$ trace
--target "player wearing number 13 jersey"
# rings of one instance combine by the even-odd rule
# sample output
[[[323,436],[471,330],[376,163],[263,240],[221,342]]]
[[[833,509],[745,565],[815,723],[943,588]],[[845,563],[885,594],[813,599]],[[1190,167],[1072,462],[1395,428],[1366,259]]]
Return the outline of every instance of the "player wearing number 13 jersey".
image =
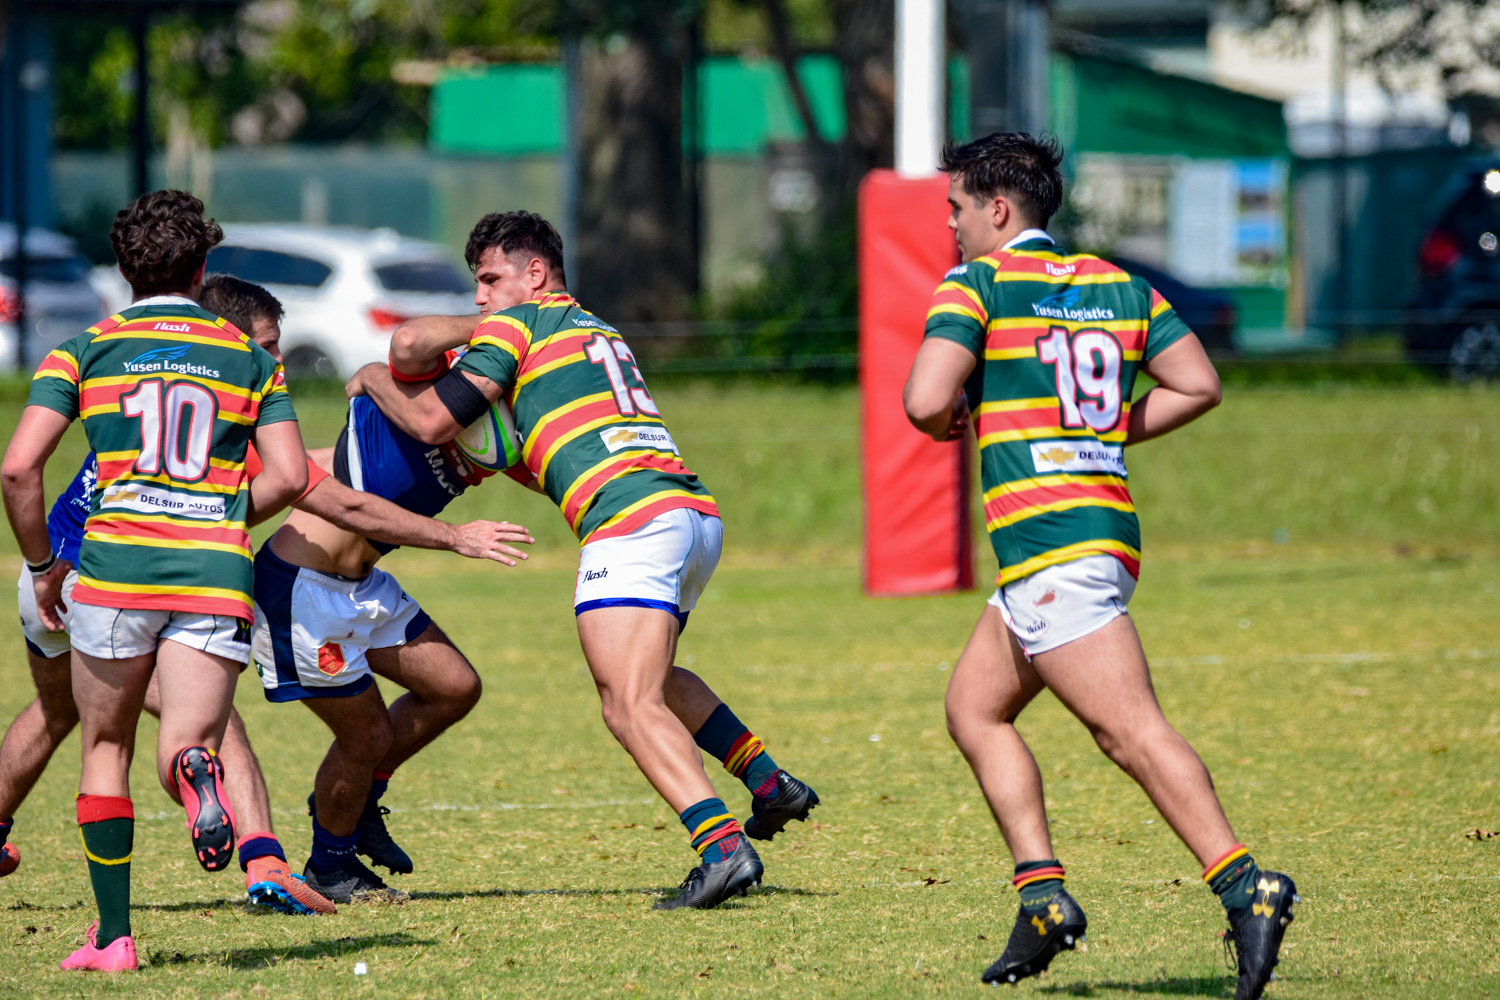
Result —
[[[1122,449],[1179,428],[1219,404],[1219,380],[1199,341],[1149,285],[1098,258],[1064,251],[1043,229],[1062,201],[1061,153],[1053,140],[1006,132],[943,151],[951,219],[964,262],[946,275],[935,293],[903,399],[910,422],[939,441],[961,437],[972,419],[962,387],[977,369],[983,389],[973,421],[980,445],[986,521],[1000,566],[998,584],[955,667],[947,694],[948,728],[972,767],[1013,856],[1021,906],[1005,950],[981,977],[989,983],[1012,982],[1042,972],[1061,950],[1073,948],[1088,926],[1083,911],[1064,888],[1065,869],[1053,853],[1039,770],[1015,726],[1016,717],[1046,687],[1088,727],[1102,749],[1137,781],[1203,867],[1203,877],[1225,907],[1239,961],[1237,1000],[1258,998],[1269,979],[1296,896],[1290,877],[1258,868],[1229,826],[1203,763],[1162,714],[1127,606],[1140,570],[1140,536]],[[1136,372],[1147,373],[1157,385],[1132,403]]]
[[[391,367],[366,366],[349,385],[352,394],[366,393],[402,430],[431,445],[447,443],[501,398],[511,405],[526,467],[560,510],[583,545],[573,603],[580,640],[602,700],[605,721],[660,795],[677,811],[703,863],[693,869],[678,896],[658,906],[709,908],[758,882],[763,866],[745,836],[768,840],[819,802],[812,790],[777,767],[762,745],[695,674],[673,666],[678,636],[719,560],[722,530],[714,500],[683,460],[623,337],[566,293],[561,239],[550,223],[528,212],[487,215],[471,233],[466,256],[477,277],[476,303],[491,314],[486,318],[428,317],[397,329],[392,341]],[[695,744],[716,757],[752,791],[752,817],[742,828],[709,783]],[[447,352],[465,345],[468,350],[445,375]]]

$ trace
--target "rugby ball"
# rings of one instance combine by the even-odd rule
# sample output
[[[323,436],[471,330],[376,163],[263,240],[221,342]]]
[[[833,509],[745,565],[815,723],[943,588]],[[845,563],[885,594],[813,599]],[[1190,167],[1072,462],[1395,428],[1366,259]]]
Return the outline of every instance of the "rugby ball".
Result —
[[[520,463],[522,459],[522,442],[517,432],[511,410],[504,401],[494,401],[482,416],[458,435],[453,442],[458,451],[476,467],[493,472],[500,472]]]

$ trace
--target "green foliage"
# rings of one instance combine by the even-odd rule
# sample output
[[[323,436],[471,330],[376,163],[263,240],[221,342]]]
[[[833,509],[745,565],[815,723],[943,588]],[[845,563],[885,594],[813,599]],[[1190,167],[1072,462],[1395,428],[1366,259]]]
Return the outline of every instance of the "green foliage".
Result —
[[[779,359],[778,367],[804,372],[809,378],[825,381],[847,381],[855,375],[852,359],[857,347],[858,283],[857,256],[857,220],[852,207],[831,215],[831,221],[821,230],[783,226],[777,247],[765,257],[765,274],[757,283],[733,292],[714,311],[720,317],[747,325],[748,331],[736,348],[739,357]]]

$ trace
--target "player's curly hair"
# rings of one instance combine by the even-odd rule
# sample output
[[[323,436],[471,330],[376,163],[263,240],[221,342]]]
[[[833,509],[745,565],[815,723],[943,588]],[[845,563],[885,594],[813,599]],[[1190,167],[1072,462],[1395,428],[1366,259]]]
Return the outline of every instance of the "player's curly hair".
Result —
[[[159,190],[142,196],[118,213],[109,236],[122,273],[137,297],[156,294],[184,292],[190,287],[194,274],[206,258],[209,251],[224,239],[222,229],[214,220],[203,218],[204,204],[188,192],[177,190]]]
[[[476,270],[481,257],[489,248],[498,247],[508,256],[523,254],[540,258],[555,274],[562,285],[566,285],[562,239],[556,228],[540,215],[525,211],[513,211],[505,213],[491,213],[486,215],[473,227],[465,249],[465,259],[472,272]]]
[[[964,191],[977,199],[988,200],[1002,194],[1012,201],[1027,221],[1036,227],[1045,227],[1062,204],[1063,183],[1059,168],[1064,154],[1056,138],[1047,133],[1034,137],[1026,133],[995,133],[962,145],[946,144],[941,153],[940,170],[960,177]]]
[[[262,286],[228,274],[214,274],[205,279],[198,303],[206,310],[225,319],[247,336],[253,336],[253,326],[256,319],[266,319],[279,323],[284,315],[284,306],[272,293]]]

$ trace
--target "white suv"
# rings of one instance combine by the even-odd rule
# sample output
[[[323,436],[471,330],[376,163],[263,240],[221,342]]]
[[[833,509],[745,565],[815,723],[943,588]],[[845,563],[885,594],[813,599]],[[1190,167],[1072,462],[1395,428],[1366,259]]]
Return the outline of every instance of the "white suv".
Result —
[[[418,315],[476,313],[474,282],[439,244],[400,236],[389,229],[369,230],[289,224],[224,224],[225,239],[208,257],[207,273],[227,273],[266,286],[285,305],[281,344],[288,374],[349,377],[363,364],[387,359],[391,331],[406,319]]]

